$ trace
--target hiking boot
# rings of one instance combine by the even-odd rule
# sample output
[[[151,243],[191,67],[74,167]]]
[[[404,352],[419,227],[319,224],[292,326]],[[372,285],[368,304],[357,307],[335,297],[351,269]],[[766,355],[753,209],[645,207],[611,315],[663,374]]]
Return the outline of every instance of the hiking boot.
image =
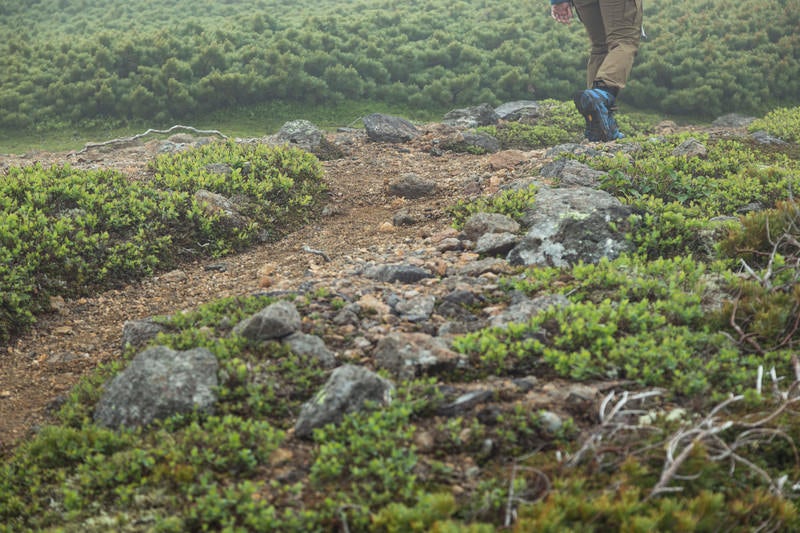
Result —
[[[586,121],[584,136],[592,142],[616,140],[623,137],[619,130],[613,115],[614,96],[605,90],[598,88],[593,88],[576,93],[573,98],[575,105]]]

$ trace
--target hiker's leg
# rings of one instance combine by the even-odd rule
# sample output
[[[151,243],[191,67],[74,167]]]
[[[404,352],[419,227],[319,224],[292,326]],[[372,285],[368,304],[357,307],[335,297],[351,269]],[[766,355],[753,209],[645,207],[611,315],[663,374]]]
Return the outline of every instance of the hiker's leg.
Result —
[[[587,88],[591,88],[599,70],[605,59],[609,51],[607,43],[606,30],[603,19],[599,0],[574,0],[574,6],[579,17],[585,28],[590,41],[590,55],[587,66]]]
[[[630,75],[640,43],[643,12],[642,7],[642,0],[599,0],[599,6],[606,36],[607,53],[595,74],[592,83],[596,85],[604,85],[612,89],[615,94],[625,86]]]

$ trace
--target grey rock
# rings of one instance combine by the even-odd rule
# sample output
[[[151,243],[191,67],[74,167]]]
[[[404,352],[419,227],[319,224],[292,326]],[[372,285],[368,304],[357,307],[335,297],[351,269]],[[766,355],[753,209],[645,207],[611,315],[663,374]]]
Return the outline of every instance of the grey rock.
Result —
[[[537,118],[543,115],[543,106],[538,102],[530,100],[521,100],[502,104],[494,109],[499,118],[503,120],[514,121],[518,121],[525,117],[530,117]]]
[[[332,320],[333,324],[338,326],[347,325],[359,325],[360,321],[359,316],[361,309],[358,304],[349,304],[340,310]]]
[[[243,320],[233,328],[233,333],[257,342],[283,338],[299,330],[301,326],[301,318],[294,304],[285,300],[282,300],[271,304],[252,316]]]
[[[564,188],[543,188],[537,191],[534,204],[523,218],[523,225],[529,228],[524,238],[508,255],[508,261],[513,265],[548,265],[562,267],[575,264],[579,261],[594,264],[603,257],[614,259],[624,252],[632,251],[633,247],[624,237],[631,209],[606,192],[584,187]]]
[[[410,379],[422,375],[453,370],[464,363],[463,356],[449,349],[448,345],[443,339],[422,333],[390,333],[379,341],[376,347],[374,355],[376,367],[387,370],[400,379]]]
[[[194,411],[210,412],[216,402],[218,360],[208,349],[200,348],[179,352],[163,346],[148,348],[136,356],[125,370],[108,383],[94,413],[95,422],[103,426],[113,428],[144,426],[157,419],[163,419],[173,415],[190,413]]]
[[[498,122],[499,116],[489,104],[484,103],[477,106],[466,108],[453,110],[445,114],[442,120],[442,123],[449,126],[460,128],[471,128],[495,124]]]
[[[516,233],[521,229],[519,224],[508,216],[498,213],[480,212],[471,216],[466,220],[462,231],[466,238],[473,241],[477,241],[481,236],[490,233]]]
[[[404,226],[409,226],[413,225],[417,223],[417,219],[406,210],[400,210],[393,215],[392,220],[392,224],[397,227]]]
[[[508,261],[500,258],[489,257],[478,261],[473,261],[457,269],[457,274],[462,276],[477,277],[487,273],[498,274],[506,273],[510,270]]]
[[[434,309],[436,300],[434,296],[430,295],[421,295],[407,299],[401,299],[395,304],[394,309],[398,316],[402,319],[411,322],[421,322],[429,319]]]
[[[312,123],[306,120],[296,120],[285,123],[275,135],[267,137],[265,141],[270,144],[275,145],[288,145],[297,147],[313,154],[323,161],[337,159],[343,157],[344,153],[342,149],[336,144],[329,141],[326,136],[324,131]]]
[[[580,186],[596,188],[601,182],[601,178],[606,175],[606,172],[595,170],[587,165],[571,159],[559,159],[543,166],[539,173],[543,177],[553,179],[558,181],[559,185],[564,186]]]
[[[677,157],[694,158],[692,157],[706,158],[708,153],[707,148],[705,145],[696,139],[690,138],[685,141],[673,150],[672,155]]]
[[[445,139],[441,144],[442,148],[456,152],[491,153],[497,152],[502,148],[499,140],[491,135],[483,132],[460,132]]]
[[[325,132],[309,121],[305,120],[295,120],[286,123],[282,126],[276,135],[277,140],[283,142],[297,145],[306,150],[310,151],[319,146]]]
[[[482,255],[501,256],[505,256],[519,242],[519,238],[515,233],[488,233],[480,236],[475,245],[474,251]]]
[[[460,396],[453,401],[440,407],[436,413],[443,416],[453,417],[458,416],[472,409],[476,406],[489,401],[494,397],[494,393],[490,390],[479,389],[465,393]]]
[[[475,313],[472,308],[478,307],[480,303],[484,301],[483,298],[469,290],[457,289],[449,293],[442,298],[436,310],[437,314],[444,317],[452,319],[454,321],[438,329],[438,336],[448,335],[452,333],[465,332],[477,326],[480,319]]]
[[[405,173],[395,180],[389,183],[388,191],[390,195],[401,197],[408,199],[414,199],[423,198],[428,196],[435,192],[436,188],[436,184],[434,181],[425,179],[414,173]]]
[[[736,209],[736,212],[740,214],[745,214],[747,213],[761,211],[765,209],[764,203],[758,202],[751,202],[747,204],[740,207]]]
[[[126,321],[123,325],[121,346],[123,350],[130,348],[139,348],[145,345],[155,338],[160,333],[168,329],[163,325],[157,323],[150,319],[143,320],[132,320]]]
[[[442,298],[442,303],[440,306],[440,311],[446,304],[462,308],[478,305],[483,300],[471,291],[462,289],[455,289]]]
[[[717,118],[712,122],[712,126],[719,127],[723,127],[740,128],[749,126],[756,118],[735,113],[728,113]]]
[[[780,146],[787,145],[787,142],[777,137],[771,135],[764,131],[760,130],[752,133],[749,137],[759,144],[764,145],[775,145]]]
[[[559,155],[567,153],[577,155],[584,155],[590,157],[598,157],[604,155],[602,152],[586,145],[574,143],[565,143],[549,148],[544,155],[548,158],[554,158]]]
[[[436,247],[439,252],[457,251],[462,250],[463,246],[462,241],[455,237],[451,237],[440,240]]]
[[[390,143],[395,142],[407,142],[421,135],[420,131],[408,120],[398,117],[378,113],[374,113],[363,118],[363,120],[368,138],[373,141]]]
[[[168,154],[182,152],[192,147],[186,144],[181,143],[177,143],[167,140],[163,140],[158,143],[157,150],[157,154]]]
[[[303,405],[295,426],[295,436],[306,439],[312,437],[314,429],[323,427],[328,424],[339,424],[345,415],[354,412],[363,412],[366,408],[366,402],[373,402],[379,405],[387,406],[391,403],[394,390],[394,385],[389,381],[362,367],[351,365],[345,365],[334,370],[329,379],[318,393],[310,400]]]
[[[464,143],[467,147],[467,149],[474,148],[486,153],[493,153],[497,152],[502,148],[499,140],[491,135],[481,132],[474,133],[470,132],[465,132],[463,135]]]
[[[364,273],[365,277],[388,283],[400,282],[398,283],[415,283],[423,279],[435,277],[430,271],[414,265],[404,264],[391,264],[389,265],[380,265],[367,268]]]
[[[249,225],[250,220],[239,212],[237,205],[229,199],[219,194],[202,189],[199,189],[194,196],[195,200],[207,215],[218,216],[221,224],[228,228],[244,228]]]
[[[544,430],[551,434],[557,433],[563,425],[562,419],[556,414],[550,411],[543,411],[539,413],[538,422]]]
[[[506,327],[511,323],[519,323],[526,322],[536,315],[544,311],[553,306],[558,307],[566,307],[570,302],[566,297],[560,294],[554,294],[552,295],[545,295],[532,299],[525,298],[511,305],[502,312],[490,319],[491,326],[496,327]]]
[[[322,338],[315,335],[307,334],[300,332],[295,332],[284,338],[282,342],[288,345],[293,352],[299,355],[309,356],[317,360],[325,368],[332,368],[336,366],[336,359],[334,354],[325,344]]]
[[[223,163],[211,163],[205,166],[206,172],[213,174],[221,175],[226,176],[231,176],[233,169],[230,165]]]

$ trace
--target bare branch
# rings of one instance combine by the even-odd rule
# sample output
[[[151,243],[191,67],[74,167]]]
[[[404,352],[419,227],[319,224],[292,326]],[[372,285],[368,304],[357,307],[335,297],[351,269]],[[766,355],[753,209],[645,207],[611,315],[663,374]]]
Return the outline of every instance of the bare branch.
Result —
[[[539,452],[539,449],[535,452],[524,456],[513,461],[511,468],[505,519],[505,527],[510,527],[512,523],[516,520],[516,509],[514,506],[514,502],[527,503],[533,503],[515,495],[514,488],[514,483],[516,479],[517,472],[521,470],[534,472],[544,483],[543,495],[550,493],[551,482],[545,473],[538,469],[531,467],[519,466],[519,462],[523,461]]]
[[[681,429],[671,438],[666,447],[666,456],[661,476],[659,480],[652,489],[647,499],[666,493],[681,491],[682,487],[671,486],[672,482],[685,480],[692,476],[680,475],[679,471],[697,445],[701,444],[705,446],[708,452],[708,460],[713,462],[730,461],[731,474],[735,473],[736,464],[744,465],[753,473],[765,481],[772,493],[780,497],[788,477],[774,478],[765,469],[739,453],[739,450],[755,443],[768,442],[776,438],[784,439],[790,446],[794,454],[795,464],[800,466],[800,454],[792,437],[779,428],[767,426],[772,422],[791,405],[800,401],[800,397],[797,393],[799,380],[795,381],[784,391],[780,391],[780,381],[773,368],[770,373],[777,397],[785,399],[775,410],[753,422],[743,422],[739,420],[719,420],[721,411],[732,404],[743,399],[742,395],[732,396],[712,409],[710,413],[698,423],[691,427]],[[742,429],[731,442],[729,436],[737,427]],[[762,368],[759,374],[759,384],[763,373]]]
[[[112,139],[108,141],[97,143],[89,143],[85,144],[84,148],[74,154],[79,154],[84,153],[91,149],[114,144],[119,144],[133,141],[147,136],[151,134],[168,134],[178,130],[185,130],[204,135],[216,135],[224,139],[229,137],[216,130],[199,130],[191,126],[175,125],[165,130],[149,129],[142,133],[128,137]]]

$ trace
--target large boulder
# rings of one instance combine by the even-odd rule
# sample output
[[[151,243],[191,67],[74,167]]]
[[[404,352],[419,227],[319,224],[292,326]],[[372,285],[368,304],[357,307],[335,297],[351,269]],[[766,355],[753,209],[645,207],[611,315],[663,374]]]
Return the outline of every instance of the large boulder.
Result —
[[[614,259],[624,252],[633,251],[633,245],[625,239],[625,233],[632,210],[604,191],[583,187],[569,188],[541,188],[537,191],[534,204],[523,218],[523,226],[529,228],[524,238],[508,255],[508,261],[513,265],[547,265],[559,267],[570,266],[580,262],[595,264],[603,257]]]
[[[346,365],[335,369],[321,390],[310,400],[303,405],[294,429],[295,435],[300,438],[309,438],[313,436],[313,430],[329,424],[338,424],[348,413],[365,411],[370,403],[386,406],[391,403],[394,390],[394,384],[362,366]]]
[[[388,193],[393,196],[402,197],[408,199],[417,199],[427,197],[433,194],[436,190],[436,182],[432,180],[420,177],[417,173],[405,173],[389,183]]]
[[[283,143],[292,144],[308,151],[312,151],[318,147],[324,137],[324,132],[314,124],[306,120],[294,120],[284,124],[280,129],[276,135],[276,140]]]
[[[400,379],[412,379],[417,376],[439,372],[448,372],[466,363],[463,356],[451,350],[448,345],[443,339],[422,333],[391,333],[380,340],[376,346],[375,361],[377,366],[387,370]]]
[[[273,144],[286,144],[298,147],[313,154],[322,160],[331,160],[341,158],[344,154],[341,148],[327,139],[324,131],[312,123],[306,120],[294,120],[285,123],[275,135],[267,140]]]
[[[479,212],[470,216],[465,222],[463,228],[463,232],[466,238],[473,241],[477,241],[482,236],[486,234],[517,233],[520,229],[520,225],[511,218],[501,213],[483,212]]]
[[[484,103],[477,106],[466,108],[453,110],[447,113],[443,118],[442,123],[449,126],[460,128],[472,128],[496,124],[499,120],[499,116],[489,104]]]
[[[363,120],[368,138],[373,141],[378,142],[394,143],[399,142],[407,142],[421,135],[420,131],[409,121],[399,117],[377,113],[373,113],[363,118]]]
[[[301,324],[301,318],[294,304],[285,300],[281,300],[266,307],[254,315],[243,320],[233,328],[233,333],[257,342],[280,339],[288,336],[300,330]]]
[[[499,140],[491,135],[483,132],[475,132],[465,131],[463,132],[458,132],[442,140],[440,145],[443,149],[461,153],[474,153],[478,154],[495,153],[501,149],[501,144]]]
[[[151,319],[146,319],[142,320],[132,320],[126,321],[123,325],[121,346],[123,350],[130,348],[141,348],[155,338],[158,334],[167,330],[166,326],[158,323]]]
[[[596,188],[600,185],[602,177],[608,173],[592,169],[587,165],[571,159],[558,159],[543,166],[540,171],[540,175],[545,178],[553,179],[561,186],[579,186]]]
[[[332,368],[336,366],[336,360],[335,355],[325,344],[323,339],[315,335],[303,333],[298,331],[289,335],[282,340],[283,343],[289,346],[294,353],[310,357],[317,361],[323,368]]]
[[[502,104],[494,109],[499,118],[503,120],[513,121],[517,121],[524,117],[540,117],[543,113],[543,107],[539,102],[528,100],[521,100]]]
[[[436,277],[428,270],[418,266],[402,263],[400,264],[388,264],[372,266],[368,267],[364,272],[365,277],[379,281],[389,283],[415,283],[423,279]]]
[[[220,224],[224,227],[230,230],[241,229],[245,229],[251,224],[251,220],[239,212],[239,207],[230,199],[222,195],[204,189],[200,189],[195,193],[194,198],[197,203],[206,215],[212,217],[217,217]]]
[[[186,351],[176,351],[164,346],[158,346],[143,351],[134,358],[126,369],[109,382],[95,410],[94,419],[97,424],[112,428],[145,426],[157,419],[163,419],[178,414],[185,414],[195,411],[210,412],[216,402],[218,361],[214,354],[202,347]]]

